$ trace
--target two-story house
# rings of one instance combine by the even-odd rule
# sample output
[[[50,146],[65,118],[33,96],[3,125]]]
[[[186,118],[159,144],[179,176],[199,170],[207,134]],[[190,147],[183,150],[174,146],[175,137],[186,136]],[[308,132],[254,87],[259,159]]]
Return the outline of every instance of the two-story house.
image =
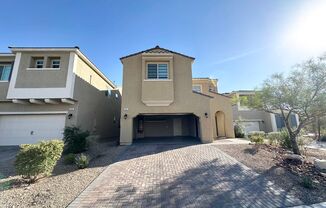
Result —
[[[227,93],[228,96],[235,97],[236,103],[233,104],[233,118],[234,122],[240,123],[244,128],[246,134],[252,131],[263,131],[267,133],[272,132],[280,131],[281,129],[285,128],[285,124],[279,112],[272,113],[259,110],[252,109],[247,107],[243,101],[249,97],[254,95],[256,91],[250,90],[240,90],[238,91],[234,91],[230,93]],[[298,116],[295,114],[291,114],[290,117],[292,126],[297,126],[299,122]]]
[[[62,133],[65,126],[78,126],[83,130],[88,130],[91,134],[95,134],[106,138],[119,136],[119,128],[121,96],[115,85],[80,51],[78,47],[58,47],[54,48],[32,47],[10,47],[12,53],[0,54],[0,145],[17,145],[27,143],[34,143],[41,140],[52,139],[58,139],[63,137]]]
[[[193,90],[192,71],[192,65],[195,59],[189,56],[156,46],[156,47],[126,56],[120,59],[123,65],[123,78],[121,116],[120,145],[126,145],[130,144],[137,139],[152,139],[156,137],[164,138],[179,137],[191,137],[200,138],[203,143],[211,142],[218,137],[234,137],[234,133],[232,119],[232,107],[230,98],[219,94],[214,89],[201,92]]]

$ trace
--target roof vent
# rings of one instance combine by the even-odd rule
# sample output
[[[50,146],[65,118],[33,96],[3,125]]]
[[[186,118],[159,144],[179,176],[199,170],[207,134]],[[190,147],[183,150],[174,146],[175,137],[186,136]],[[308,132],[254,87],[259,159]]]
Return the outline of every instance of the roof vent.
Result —
[[[159,45],[156,45],[155,49],[156,48],[160,48]]]

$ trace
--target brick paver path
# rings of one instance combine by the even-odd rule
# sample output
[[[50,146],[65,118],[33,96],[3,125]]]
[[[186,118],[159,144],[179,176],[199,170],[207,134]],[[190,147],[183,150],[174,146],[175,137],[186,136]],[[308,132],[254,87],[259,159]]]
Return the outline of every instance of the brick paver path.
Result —
[[[264,178],[218,149],[218,147],[208,144],[194,145],[190,146],[170,145],[153,145],[134,145],[127,148],[125,152],[120,155],[119,161],[111,165],[81,193],[79,197],[69,205],[72,207],[282,207],[293,206],[302,204],[302,202]]]

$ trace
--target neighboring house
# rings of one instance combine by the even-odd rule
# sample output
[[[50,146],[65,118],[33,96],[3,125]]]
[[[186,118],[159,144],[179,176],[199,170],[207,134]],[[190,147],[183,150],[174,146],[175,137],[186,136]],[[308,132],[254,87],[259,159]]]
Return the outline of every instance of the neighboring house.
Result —
[[[243,100],[255,94],[255,92],[251,90],[241,90],[235,91],[226,94],[229,96],[235,96],[237,101],[233,106],[233,118],[234,122],[238,122],[242,124],[245,128],[245,132],[248,133],[252,131],[263,131],[267,133],[270,132],[274,132],[279,131],[283,128],[285,128],[285,124],[282,119],[281,115],[278,113],[272,113],[251,109],[246,106],[242,103]],[[293,114],[290,116],[292,126],[297,126],[299,122],[297,115]]]
[[[202,142],[211,142],[218,137],[234,137],[232,118],[232,107],[230,98],[219,94],[216,92],[205,91],[199,92],[193,91],[192,76],[192,64],[195,58],[156,46],[158,47],[153,48],[126,56],[120,59],[123,65],[123,85],[122,89],[123,93],[121,110],[121,120],[120,145],[127,145],[132,143],[134,139],[144,138],[181,136],[186,137],[199,137]]]
[[[34,143],[41,140],[54,139],[59,139],[63,137],[62,133],[65,126],[78,126],[83,130],[88,130],[92,134],[107,138],[119,136],[120,104],[121,96],[115,85],[101,73],[97,67],[84,55],[80,51],[78,47],[56,48],[28,47],[11,47],[11,53],[4,54],[0,54],[0,145],[17,145],[27,143]]]

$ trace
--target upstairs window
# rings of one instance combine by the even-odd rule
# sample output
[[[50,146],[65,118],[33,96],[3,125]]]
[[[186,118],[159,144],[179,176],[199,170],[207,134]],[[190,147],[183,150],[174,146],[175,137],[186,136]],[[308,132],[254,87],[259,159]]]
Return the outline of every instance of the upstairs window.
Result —
[[[152,63],[147,65],[147,79],[168,79],[168,64],[164,63],[160,63],[156,64]]]
[[[192,89],[193,91],[201,93],[202,92],[201,85],[193,85]]]
[[[10,76],[12,67],[11,64],[0,64],[0,81],[9,81]]]
[[[60,59],[52,59],[51,62],[51,68],[60,68]]]
[[[35,68],[43,68],[44,64],[44,59],[35,59]]]

